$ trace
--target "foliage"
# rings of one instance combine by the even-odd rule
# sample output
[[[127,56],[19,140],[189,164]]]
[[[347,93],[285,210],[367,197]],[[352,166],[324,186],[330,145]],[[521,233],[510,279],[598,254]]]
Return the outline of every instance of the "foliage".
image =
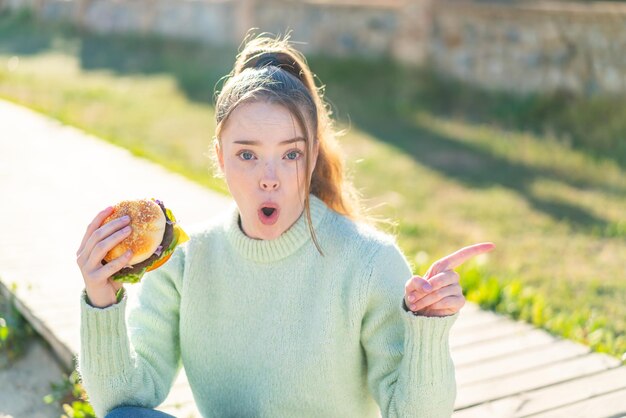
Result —
[[[475,265],[470,265],[460,270],[461,282],[467,300],[477,303],[484,309],[492,310],[529,323],[541,328],[545,329],[553,334],[574,340],[589,346],[595,351],[607,353],[619,357],[626,365],[626,335],[620,335],[614,327],[612,320],[600,311],[584,307],[575,312],[558,311],[547,304],[544,296],[533,287],[525,286],[520,279],[514,279],[503,281],[489,275],[481,268]]]
[[[0,368],[8,366],[22,356],[34,333],[32,328],[20,313],[15,305],[15,298],[12,293],[0,291]],[[7,299],[5,294],[9,294]]]
[[[57,403],[62,409],[64,413],[61,416],[61,418],[94,418],[96,417],[92,407],[87,401],[85,391],[79,381],[79,375],[75,369],[69,376],[64,375],[63,382],[51,384],[52,393],[44,397],[44,402],[48,404]]]

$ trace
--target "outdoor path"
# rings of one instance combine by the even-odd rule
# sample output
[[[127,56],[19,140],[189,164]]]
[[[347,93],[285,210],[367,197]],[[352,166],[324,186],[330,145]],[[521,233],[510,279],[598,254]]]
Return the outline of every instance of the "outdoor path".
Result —
[[[19,308],[52,348],[66,369],[72,369],[74,356],[79,352],[79,295],[84,286],[74,256],[87,225],[101,209],[122,199],[144,197],[159,198],[172,208],[182,227],[188,229],[225,209],[232,201],[146,160],[134,157],[128,151],[16,105],[0,101],[0,228],[5,238],[0,241],[0,284],[7,288],[14,286]],[[452,354],[456,367],[458,391],[454,417],[507,417],[511,416],[615,417],[626,416],[626,369],[613,357],[591,353],[587,347],[554,337],[532,327],[480,309],[467,303],[451,333]],[[185,378],[182,372],[160,409],[180,417],[199,417]],[[0,404],[0,418],[12,408]],[[127,286],[133,298],[133,287]]]
[[[24,417],[33,418],[58,418],[60,415],[58,406],[54,404],[47,404],[42,401],[44,397],[53,393],[52,384],[59,385],[64,381],[63,377],[64,373],[61,366],[47,347],[45,342],[38,338],[33,338],[28,344],[22,356],[8,367],[0,369],[0,418],[20,418]]]

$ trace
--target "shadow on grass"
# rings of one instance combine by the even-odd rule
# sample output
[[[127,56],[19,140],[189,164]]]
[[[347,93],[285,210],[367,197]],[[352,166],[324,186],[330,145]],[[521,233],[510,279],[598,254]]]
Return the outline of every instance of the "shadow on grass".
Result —
[[[52,47],[53,39],[51,34],[56,33],[63,37],[66,36],[67,29],[65,25],[54,28],[54,32],[47,25],[41,26],[33,24],[33,19],[27,10],[11,13],[6,10],[0,12],[0,53],[6,54],[25,55],[33,55],[48,50]]]
[[[450,82],[444,84],[425,71],[406,71],[383,59],[334,59],[317,56],[308,56],[309,64],[326,86],[327,98],[335,107],[350,115],[352,122],[378,139],[392,144],[413,158],[417,162],[471,187],[485,188],[497,185],[510,189],[525,197],[533,207],[557,220],[567,220],[583,230],[607,227],[606,221],[577,206],[565,202],[535,196],[530,187],[539,178],[559,181],[575,187],[600,187],[589,182],[567,178],[561,173],[512,162],[454,138],[440,135],[416,124],[409,116],[419,109],[452,117],[456,114],[484,119],[517,129],[523,128],[538,129],[532,122],[533,112],[541,116],[541,111],[534,108],[530,111],[523,108],[530,106],[525,100],[506,96],[491,97],[479,91]],[[36,22],[27,12],[13,15],[0,15],[0,53],[31,55],[53,50],[58,50],[75,55],[84,69],[108,69],[120,74],[150,74],[167,73],[175,78],[180,88],[191,100],[212,105],[214,92],[223,76],[231,70],[237,52],[236,47],[217,47],[195,42],[134,35],[101,35],[80,31],[68,25]],[[607,152],[604,145],[594,149],[582,142],[573,145],[625,165],[623,155],[618,152]],[[611,193],[624,193],[604,186]],[[336,113],[338,120],[347,119],[342,114]],[[546,122],[544,116],[538,117],[540,123]],[[522,115],[516,118],[515,111]]]
[[[208,46],[189,41],[184,42],[159,38],[146,39],[138,36],[106,36],[89,34],[81,37],[79,56],[82,68],[87,70],[96,69],[109,69],[119,74],[149,74],[166,73],[174,76],[180,89],[192,100],[213,105],[213,93],[219,80],[231,70],[237,52],[236,48]]]
[[[567,179],[558,173],[543,169],[533,168],[495,156],[480,148],[460,141],[452,137],[446,137],[414,125],[401,119],[387,119],[384,126],[373,117],[363,118],[357,113],[353,118],[355,124],[379,139],[386,140],[421,164],[471,188],[487,188],[499,186],[512,190],[524,197],[535,210],[546,214],[555,220],[568,222],[577,229],[588,232],[605,230],[608,225],[607,221],[596,216],[582,208],[562,201],[538,196],[531,189],[533,183],[540,179],[556,181],[575,187],[594,187],[598,185]]]
[[[220,47],[203,44],[199,42],[168,39],[163,37],[127,34],[117,34],[107,35],[92,33],[62,22],[39,22],[27,9],[16,13],[0,12],[0,53],[10,55],[33,55],[54,51],[66,53],[75,56],[84,70],[105,69],[121,75],[165,73],[174,76],[180,89],[192,100],[213,105],[213,92],[219,80],[231,70],[237,51],[236,47]]]
[[[406,70],[384,61],[373,61],[346,60],[339,63],[327,60],[314,61],[323,80],[329,80],[326,85],[339,109],[350,109],[350,121],[356,126],[381,141],[387,142],[413,158],[416,162],[471,188],[505,187],[524,197],[532,207],[558,221],[567,221],[575,229],[596,234],[607,229],[609,223],[584,208],[557,198],[539,196],[531,189],[538,180],[548,180],[562,183],[574,188],[600,190],[604,193],[623,197],[626,192],[626,182],[621,187],[580,176],[571,176],[559,169],[539,168],[506,159],[482,147],[451,136],[443,135],[417,123],[414,115],[420,110],[453,118],[457,116],[468,117],[467,113],[451,104],[448,109],[441,109],[441,102],[450,102],[450,98],[445,99],[437,98],[437,89],[428,84],[434,77],[427,71],[413,71],[408,76]],[[611,159],[601,149],[588,150],[586,144],[580,144],[577,150],[587,153],[594,153],[598,158],[618,161],[621,156],[615,149]],[[335,82],[335,77],[342,77],[340,82]],[[510,106],[517,105],[512,98]],[[506,125],[499,119],[494,121]],[[418,80],[421,74],[425,80]]]

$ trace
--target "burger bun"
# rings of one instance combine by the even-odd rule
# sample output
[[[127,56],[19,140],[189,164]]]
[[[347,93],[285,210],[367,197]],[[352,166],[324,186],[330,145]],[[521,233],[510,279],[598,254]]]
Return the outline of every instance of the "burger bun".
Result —
[[[128,265],[135,265],[149,258],[156,250],[163,240],[166,224],[166,218],[164,213],[160,206],[154,201],[149,199],[139,199],[135,200],[125,200],[120,202],[113,206],[113,212],[103,221],[103,225],[116,219],[128,215],[130,219],[131,234],[113,248],[105,255],[104,260],[107,263],[121,256],[128,250],[132,251],[132,258],[129,260]]]

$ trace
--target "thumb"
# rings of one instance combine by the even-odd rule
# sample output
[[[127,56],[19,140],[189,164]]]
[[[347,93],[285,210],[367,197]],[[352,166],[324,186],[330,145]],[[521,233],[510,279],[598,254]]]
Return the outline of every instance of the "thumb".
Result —
[[[123,283],[115,281],[111,279],[109,279],[111,285],[116,293],[120,290],[119,289],[123,287]]]
[[[432,291],[432,285],[425,279],[418,275],[416,275],[410,279],[405,287],[406,291],[405,292],[407,296],[413,294],[419,299],[425,295]]]

